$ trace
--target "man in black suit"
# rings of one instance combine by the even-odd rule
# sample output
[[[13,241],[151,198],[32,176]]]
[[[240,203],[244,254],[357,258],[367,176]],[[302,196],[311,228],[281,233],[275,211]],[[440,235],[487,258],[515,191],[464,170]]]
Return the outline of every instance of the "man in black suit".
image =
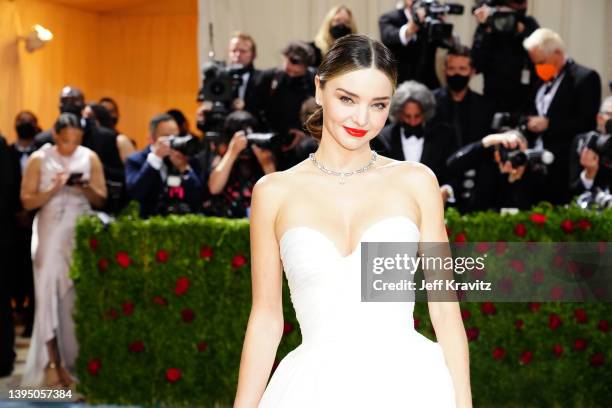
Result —
[[[537,30],[525,40],[524,46],[535,66],[536,71],[543,83],[537,91],[531,110],[533,114],[528,120],[527,127],[530,132],[533,143],[536,147],[541,146],[555,154],[555,160],[549,168],[548,182],[541,198],[554,204],[566,204],[571,197],[568,181],[570,151],[573,140],[577,134],[589,131],[596,127],[596,116],[601,102],[601,81],[597,72],[574,62],[565,54],[565,46],[559,35],[550,29],[541,28]]]
[[[469,82],[475,71],[472,64],[470,51],[468,47],[458,45],[449,50],[445,60],[445,73],[447,85],[434,91],[436,99],[436,112],[435,121],[442,123],[453,129],[453,133],[456,139],[456,146],[459,148],[478,140],[489,134],[492,117],[492,109],[482,95],[469,89]],[[477,168],[469,167],[458,173],[454,173],[452,182],[453,192],[451,200],[460,209],[468,208],[473,192]]]
[[[203,202],[205,189],[199,177],[200,171],[197,160],[191,160],[180,152],[170,147],[168,137],[179,134],[179,128],[172,116],[165,114],[161,114],[154,117],[150,122],[150,144],[144,149],[129,156],[126,161],[126,177],[128,196],[140,202],[140,212],[142,217],[147,217],[158,214],[165,214],[169,212],[183,213],[190,212],[198,212]]]
[[[263,110],[264,114],[261,118],[264,126],[277,133],[278,133],[281,143],[273,148],[276,161],[277,170],[284,170],[293,166],[306,158],[298,148],[308,137],[303,130],[303,123],[300,113],[304,102],[315,95],[315,87],[314,83],[315,69],[311,67],[314,56],[313,50],[307,43],[300,41],[295,41],[287,44],[282,51],[283,57],[283,66],[264,71],[261,84]]]
[[[570,163],[570,190],[573,195],[579,195],[587,191],[596,192],[598,189],[603,190],[612,191],[612,160],[609,155],[612,155],[612,96],[609,96],[602,102],[600,110],[597,116],[597,132],[601,135],[607,135],[608,139],[603,146],[597,146],[604,149],[605,153],[605,157],[600,157],[597,152],[586,146],[587,141],[591,136],[592,132],[584,133],[577,135],[572,143]]]
[[[401,84],[394,94],[390,109],[390,116],[393,123],[386,126],[376,138],[371,141],[371,148],[381,154],[394,159],[420,162],[429,167],[436,175],[440,184],[444,201],[452,196],[452,189],[449,184],[450,176],[446,166],[446,160],[458,147],[451,128],[446,125],[432,120],[435,114],[436,106],[434,95],[426,86],[415,81],[408,81]]]
[[[105,207],[105,211],[115,212],[119,211],[122,198],[123,185],[125,178],[124,165],[121,159],[117,143],[117,136],[114,131],[103,127],[97,126],[94,118],[88,118],[84,117],[83,112],[85,108],[85,100],[83,92],[78,88],[70,86],[65,86],[60,93],[60,113],[72,113],[81,118],[82,126],[84,130],[82,145],[91,149],[98,154],[103,165],[105,178],[109,195]],[[40,133],[35,138],[35,144],[37,149],[46,143],[54,143],[51,133],[51,129]]]
[[[472,44],[472,58],[477,72],[483,74],[484,80],[484,95],[493,105],[494,111],[519,113],[528,108],[530,96],[537,81],[535,77],[534,67],[522,45],[523,40],[538,28],[539,24],[533,17],[526,15],[527,7],[527,0],[504,0],[505,6],[492,8],[488,6],[486,1],[479,1],[483,4],[474,11],[474,16],[479,24],[474,35]],[[505,13],[514,17],[505,19],[508,24],[492,24],[496,10],[501,17]]]
[[[14,184],[15,178],[13,174],[13,167],[10,160],[8,147],[5,139],[0,134],[0,174],[3,174],[0,178],[0,258],[5,262],[11,257],[10,244],[12,238],[10,233],[11,229],[12,217],[14,213],[14,201],[12,198],[15,187]],[[7,268],[3,267],[0,271],[0,377],[9,376],[13,370],[13,364],[15,359],[14,344],[14,325],[10,297],[10,280]]]
[[[425,17],[424,9],[417,7],[416,13],[413,13],[413,0],[404,0],[404,7],[383,14],[379,19],[379,27],[381,40],[392,52],[397,62],[398,76],[398,83],[410,80],[415,80],[424,84],[434,90],[440,86],[435,67],[435,59],[437,44],[430,42],[426,32],[420,29],[419,25]],[[419,22],[414,20],[419,18]]]

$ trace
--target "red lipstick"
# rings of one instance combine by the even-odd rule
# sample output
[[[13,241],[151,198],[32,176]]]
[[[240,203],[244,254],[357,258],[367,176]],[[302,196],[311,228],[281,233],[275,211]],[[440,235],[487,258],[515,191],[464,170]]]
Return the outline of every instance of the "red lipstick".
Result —
[[[366,135],[368,131],[366,130],[352,128],[345,126],[343,126],[343,127],[349,135],[353,136],[354,137],[362,137]]]

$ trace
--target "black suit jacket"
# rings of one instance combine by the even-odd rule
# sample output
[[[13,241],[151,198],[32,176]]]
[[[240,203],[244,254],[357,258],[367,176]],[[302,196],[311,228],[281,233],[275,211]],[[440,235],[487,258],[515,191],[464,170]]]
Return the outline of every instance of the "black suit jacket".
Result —
[[[263,73],[261,70],[253,69],[250,74],[247,84],[244,98],[245,106],[245,110],[247,111],[258,119],[262,109],[261,98],[261,84]]]
[[[410,42],[404,46],[400,40],[399,33],[401,27],[409,22],[403,8],[391,11],[382,15],[379,19],[379,27],[381,40],[392,52],[397,62],[398,78],[398,84],[408,80],[415,80],[420,82],[432,89],[438,88],[440,84],[436,74],[435,65],[435,57],[437,46],[430,44],[426,33],[419,31],[416,35],[416,40]]]
[[[141,216],[145,218],[158,213],[158,204],[160,201],[160,197],[164,190],[164,185],[159,171],[152,167],[147,161],[147,157],[151,150],[149,145],[146,148],[129,156],[126,160],[126,176],[127,190],[130,197],[140,202]],[[198,161],[193,159],[189,162],[192,168],[182,180],[182,186],[184,189],[184,200],[191,208],[193,212],[198,212],[203,202],[205,190],[199,177],[200,171]]]
[[[600,167],[596,175],[591,188],[586,189],[580,177],[583,168],[580,164],[580,153],[589,133],[583,133],[576,136],[573,141],[570,151],[570,192],[572,196],[579,195],[587,191],[595,192],[598,189],[604,189],[612,190],[612,177],[611,170]]]
[[[460,135],[454,130],[458,146],[462,147],[469,143],[480,140],[485,136],[491,133],[491,124],[493,113],[490,103],[480,94],[468,89],[468,91],[463,102],[466,106],[468,112],[467,123],[468,125],[466,133]],[[454,110],[456,105],[447,87],[437,89],[433,92],[436,98],[436,110],[435,121],[442,123],[454,129]]]
[[[549,174],[547,187],[542,198],[554,204],[564,204],[568,202],[571,196],[568,182],[570,151],[573,140],[577,134],[587,132],[596,128],[596,117],[601,101],[601,81],[597,72],[568,60],[568,66],[564,68],[565,75],[560,83],[548,110],[549,127],[542,135],[544,147],[549,150],[555,155],[555,159],[549,169]],[[537,115],[534,96],[533,100],[532,113]]]
[[[446,160],[452,153],[458,149],[452,131],[448,126],[434,122],[428,125],[425,130],[423,149],[420,162],[428,167],[434,172],[438,179],[440,185],[447,184],[450,180],[450,176],[446,164]],[[387,125],[376,138],[371,141],[371,148],[381,154],[396,160],[406,161],[403,151],[401,140],[401,125],[397,123],[395,124]]]

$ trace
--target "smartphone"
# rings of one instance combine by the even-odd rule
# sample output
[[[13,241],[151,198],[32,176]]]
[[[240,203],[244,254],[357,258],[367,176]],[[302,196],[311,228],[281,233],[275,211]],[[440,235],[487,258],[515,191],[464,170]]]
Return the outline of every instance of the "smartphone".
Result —
[[[82,180],[81,179],[83,175],[83,173],[81,172],[77,172],[75,173],[71,173],[66,183],[66,185],[71,186],[78,185],[76,184],[81,184]]]

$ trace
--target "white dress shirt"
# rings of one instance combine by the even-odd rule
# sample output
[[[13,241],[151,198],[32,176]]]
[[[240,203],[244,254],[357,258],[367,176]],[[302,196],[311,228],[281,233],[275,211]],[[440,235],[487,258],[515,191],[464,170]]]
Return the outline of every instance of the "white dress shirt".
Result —
[[[400,131],[402,146],[403,153],[406,161],[411,161],[420,162],[422,155],[424,143],[424,137],[418,138],[413,135],[406,135],[402,126]]]

